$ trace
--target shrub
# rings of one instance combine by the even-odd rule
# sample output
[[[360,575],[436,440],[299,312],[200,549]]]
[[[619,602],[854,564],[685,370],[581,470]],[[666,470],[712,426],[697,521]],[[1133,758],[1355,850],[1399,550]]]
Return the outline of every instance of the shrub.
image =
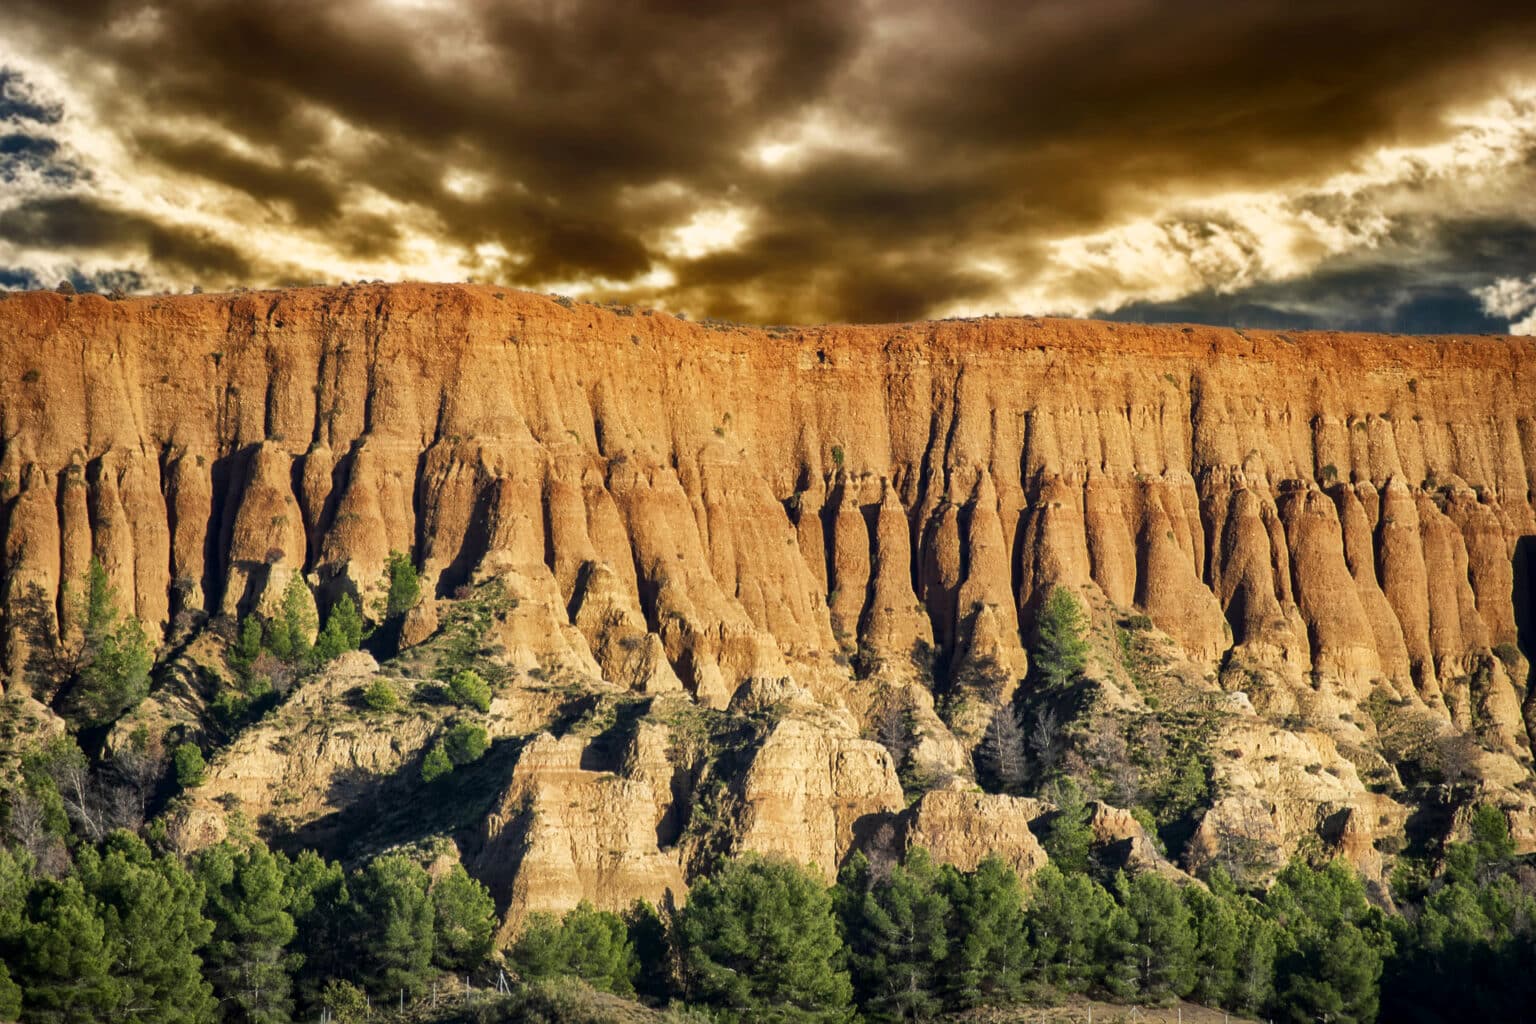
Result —
[[[424,758],[421,770],[421,777],[424,782],[431,783],[451,773],[454,767],[452,761],[444,750],[441,744],[433,746]]]
[[[176,749],[173,756],[174,766],[177,783],[184,789],[192,788],[202,784],[206,777],[207,764],[201,751],[196,745],[189,742],[180,744]]]
[[[365,995],[358,987],[346,981],[332,979],[326,982],[321,1002],[331,1018],[337,1024],[359,1024],[369,1016],[369,1009]]]
[[[490,686],[472,669],[465,669],[455,674],[450,681],[448,687],[448,696],[452,703],[462,708],[471,708],[484,712],[489,710],[491,695]]]
[[[489,738],[486,730],[481,726],[469,723],[461,723],[452,727],[444,737],[442,746],[452,763],[457,766],[468,764],[481,758],[489,747]]]
[[[399,705],[399,697],[393,686],[387,681],[383,679],[376,679],[363,690],[363,699],[366,706],[372,710],[381,712],[393,710]]]

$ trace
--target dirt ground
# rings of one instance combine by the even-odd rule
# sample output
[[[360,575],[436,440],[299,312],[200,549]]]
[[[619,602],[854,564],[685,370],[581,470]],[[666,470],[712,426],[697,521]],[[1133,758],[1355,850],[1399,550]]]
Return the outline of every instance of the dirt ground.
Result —
[[[1085,1000],[1076,1000],[1051,1007],[1037,1006],[983,1011],[954,1018],[957,1024],[1073,1024],[1233,1024],[1250,1024],[1254,1019],[1189,1003],[1178,1004],[1166,1007],[1136,1007]]]

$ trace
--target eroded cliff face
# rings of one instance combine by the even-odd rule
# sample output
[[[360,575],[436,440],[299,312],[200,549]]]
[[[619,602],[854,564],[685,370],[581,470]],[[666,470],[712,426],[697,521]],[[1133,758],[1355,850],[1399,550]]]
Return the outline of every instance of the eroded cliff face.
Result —
[[[1234,828],[1294,850],[1302,832],[1321,832],[1373,864],[1373,840],[1404,817],[1359,776],[1381,739],[1367,704],[1380,694],[1439,733],[1476,738],[1475,769],[1531,843],[1527,665],[1536,474],[1536,342],[1511,338],[1414,338],[1012,319],[757,331],[483,287],[400,285],[123,300],[36,293],[0,300],[0,525],[7,687],[21,693],[38,651],[75,628],[63,584],[81,578],[93,553],[157,639],[188,622],[260,608],[297,571],[313,582],[322,607],[349,591],[371,605],[391,549],[413,554],[430,598],[407,624],[408,642],[428,638],[460,587],[499,579],[515,602],[494,628],[506,664],[523,671],[552,666],[630,693],[675,694],[712,709],[803,700],[851,723],[843,732],[795,717],[764,745],[741,787],[783,799],[747,804],[736,824],[746,845],[835,862],[857,838],[859,818],[899,812],[902,788],[872,735],[882,702],[901,690],[924,765],[965,776],[994,706],[1026,678],[1026,644],[1039,602],[1055,585],[1076,589],[1099,624],[1136,613],[1167,637],[1196,687],[1239,693],[1217,727],[1221,796],[1190,852],[1207,857]],[[602,868],[567,864],[566,841],[627,848],[658,788],[621,771],[599,778],[553,736],[509,783],[497,837],[552,777],[593,834],[518,833],[518,859],[573,878],[675,879],[682,862],[662,851]],[[921,833],[963,815],[959,797],[933,797],[914,827]],[[1111,704],[1138,707],[1143,698],[1115,671],[1097,673]],[[978,802],[971,817],[995,824],[1020,816],[1007,805]],[[950,702],[942,723],[927,691],[960,688],[978,699]],[[1015,841],[1006,856],[1030,864],[1035,851]],[[627,897],[650,882],[609,886]]]

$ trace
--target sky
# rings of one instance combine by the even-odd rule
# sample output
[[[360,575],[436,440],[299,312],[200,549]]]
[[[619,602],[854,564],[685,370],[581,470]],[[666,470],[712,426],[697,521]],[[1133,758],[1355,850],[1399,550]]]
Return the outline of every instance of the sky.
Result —
[[[386,280],[481,281],[753,323],[880,321],[1003,313],[1426,333],[1536,332],[1536,3],[1444,0],[727,0],[0,0],[0,288],[75,286],[132,292]]]

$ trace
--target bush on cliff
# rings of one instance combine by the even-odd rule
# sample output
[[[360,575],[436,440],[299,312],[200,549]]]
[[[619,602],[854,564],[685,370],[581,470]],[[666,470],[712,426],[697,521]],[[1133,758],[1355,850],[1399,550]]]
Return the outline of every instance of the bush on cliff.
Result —
[[[455,705],[462,708],[470,708],[483,712],[490,710],[491,692],[489,685],[473,669],[466,669],[456,673],[451,679],[447,688],[449,700]]]

